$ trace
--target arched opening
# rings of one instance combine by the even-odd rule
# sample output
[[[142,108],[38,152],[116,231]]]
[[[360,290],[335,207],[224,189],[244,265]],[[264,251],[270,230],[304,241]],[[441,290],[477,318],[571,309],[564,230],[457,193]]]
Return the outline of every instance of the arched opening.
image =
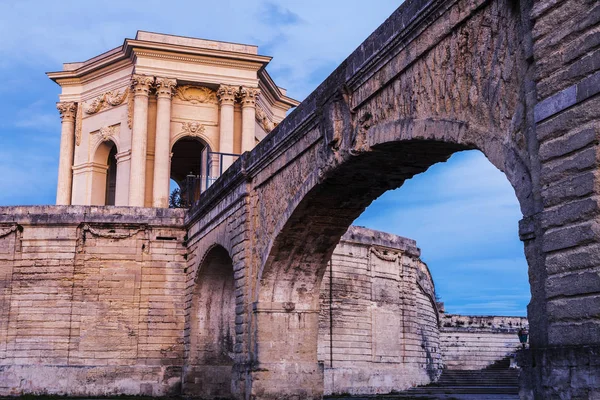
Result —
[[[116,190],[117,170],[117,162],[116,158],[117,150],[116,146],[113,144],[108,157],[108,167],[106,181],[106,196],[105,205],[115,205]]]
[[[185,394],[197,396],[204,398],[219,398],[231,395],[231,382],[235,333],[235,290],[233,268],[233,263],[227,251],[223,247],[217,246],[209,250],[199,267],[192,295],[192,305],[187,316],[186,339],[186,362],[184,372],[183,390]]]
[[[295,381],[297,386],[315,389],[305,398],[316,398],[321,395],[323,386],[322,376],[317,368],[316,333],[318,326],[319,297],[322,280],[335,247],[352,222],[363,212],[370,203],[387,191],[401,187],[406,180],[426,170],[434,164],[445,161],[456,152],[478,148],[464,139],[459,144],[457,140],[403,140],[390,142],[376,132],[368,139],[373,144],[368,151],[340,156],[341,161],[324,160],[322,169],[315,168],[314,176],[308,176],[296,192],[291,204],[281,214],[274,238],[263,257],[264,262],[260,277],[260,288],[258,292],[258,311],[263,307],[275,308],[282,303],[281,311],[256,315],[257,325],[256,346],[260,355],[262,348],[268,348],[270,353],[285,355],[276,360],[265,360],[264,367]],[[520,201],[520,195],[527,193],[530,182],[527,172],[512,151],[508,148],[498,147],[494,153],[493,165],[506,167],[509,159],[511,164],[507,175]],[[279,339],[261,340],[269,335],[263,331],[262,324],[266,326],[285,326],[284,332]],[[275,391],[286,391],[285,387],[273,387],[273,381],[269,382],[270,388],[261,385],[260,379],[269,379],[258,372],[254,387],[258,390]],[[292,377],[292,359],[295,370],[303,372]],[[451,131],[445,135],[452,137],[455,133]]]
[[[99,144],[94,155],[94,164],[91,173],[92,188],[91,195],[91,205],[114,205],[118,190],[117,185],[117,162],[116,155],[118,150],[116,145],[113,141],[107,140]]]
[[[189,206],[198,199],[203,187],[203,176],[205,175],[206,163],[206,155],[209,149],[208,145],[199,138],[187,137],[183,137],[173,145],[172,151],[170,177],[179,187],[180,206],[185,208]]]
[[[522,217],[514,192],[506,177],[491,164],[479,150],[455,152],[447,162],[438,163],[407,181],[400,188],[386,192],[367,207],[335,248],[320,288],[321,306],[319,322],[318,359],[324,368],[324,394],[348,393],[362,395],[402,390],[440,379],[444,382],[470,376],[467,371],[482,370],[494,365],[494,372],[506,378],[503,384],[516,386],[517,371],[508,369],[509,358],[519,346],[518,329],[525,323],[526,306],[530,299],[526,262],[517,230],[518,222]],[[481,386],[485,385],[486,371],[482,371]]]

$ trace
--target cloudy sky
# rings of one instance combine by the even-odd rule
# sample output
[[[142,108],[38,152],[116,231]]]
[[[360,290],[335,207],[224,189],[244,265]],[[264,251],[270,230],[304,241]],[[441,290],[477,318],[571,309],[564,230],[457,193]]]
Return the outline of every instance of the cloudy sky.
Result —
[[[31,204],[50,204],[54,203],[59,149],[60,119],[54,106],[60,89],[45,76],[44,72],[60,70],[63,62],[82,61],[120,45],[126,37],[133,38],[137,30],[142,30],[259,45],[259,53],[275,57],[268,68],[278,85],[287,88],[290,96],[302,100],[355,48],[399,6],[400,0],[378,0],[367,5],[363,0],[292,0],[280,1],[250,0],[170,0],[146,0],[142,1],[104,0],[100,2],[27,0],[1,0],[0,5],[0,70],[3,80],[0,89],[0,205]],[[439,164],[408,182],[399,190],[387,193],[379,199],[357,220],[357,224],[414,238],[422,250],[422,257],[432,270],[439,295],[445,303],[448,312],[478,314],[524,315],[529,298],[526,263],[517,233],[517,223],[521,216],[513,191],[506,179],[478,151],[455,154],[447,163]]]

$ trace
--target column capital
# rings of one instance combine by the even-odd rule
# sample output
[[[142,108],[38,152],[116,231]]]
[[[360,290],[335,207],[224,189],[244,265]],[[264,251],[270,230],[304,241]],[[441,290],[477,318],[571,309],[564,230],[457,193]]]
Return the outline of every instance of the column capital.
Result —
[[[77,104],[74,102],[57,102],[56,106],[60,114],[61,119],[64,121],[74,121],[76,116],[77,110]]]
[[[226,85],[220,85],[217,91],[217,96],[221,104],[233,105],[237,96],[239,91],[239,87]]]
[[[252,87],[242,87],[239,93],[242,105],[242,107],[256,107],[256,101],[260,94],[260,89]]]
[[[131,81],[131,87],[134,93],[134,96],[142,95],[144,96],[148,96],[150,89],[154,83],[155,78],[152,76],[133,74]]]
[[[156,77],[155,85],[156,89],[156,93],[157,97],[162,98],[171,98],[175,92],[175,88],[177,84],[177,80],[173,78]]]

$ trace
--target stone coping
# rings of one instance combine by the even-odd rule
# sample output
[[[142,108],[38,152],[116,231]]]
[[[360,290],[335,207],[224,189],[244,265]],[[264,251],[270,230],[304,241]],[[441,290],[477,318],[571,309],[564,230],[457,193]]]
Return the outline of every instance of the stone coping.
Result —
[[[158,225],[163,226],[177,226],[184,227],[184,218],[187,210],[179,209],[131,207],[109,206],[67,206],[46,205],[42,206],[8,206],[0,207],[0,223],[37,224],[64,225],[75,225],[86,222],[109,223],[118,223]]]

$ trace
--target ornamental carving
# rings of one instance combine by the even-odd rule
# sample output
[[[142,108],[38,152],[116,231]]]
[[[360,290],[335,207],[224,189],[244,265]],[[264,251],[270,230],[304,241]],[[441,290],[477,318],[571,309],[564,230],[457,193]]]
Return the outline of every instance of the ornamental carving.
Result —
[[[129,92],[128,88],[122,91],[116,90],[107,92],[97,97],[87,106],[85,110],[86,114],[94,114],[112,107],[118,106],[124,103],[124,101],[128,98]]]
[[[136,95],[143,95],[147,96],[151,88],[154,83],[154,77],[152,76],[133,74],[131,82],[131,87]]]
[[[182,132],[183,132],[190,136],[195,136],[197,137],[203,135],[205,131],[205,126],[199,122],[183,122],[182,125]]]
[[[17,231],[18,227],[18,225],[16,224],[11,225],[13,226],[5,227],[0,227],[0,238],[8,235],[12,233]]]
[[[82,119],[83,119],[82,115],[82,111],[83,107],[81,103],[79,103],[77,109],[76,117],[75,136],[75,142],[77,147],[81,144],[82,132]]]
[[[118,129],[118,125],[112,125],[114,126],[109,126],[100,128],[98,131],[92,132],[92,134],[98,134],[97,138],[101,141],[107,141],[112,139],[116,136],[118,132],[117,127]]]
[[[256,119],[259,123],[259,125],[263,128],[265,132],[270,133],[277,125],[277,123],[273,122],[261,107],[257,107],[256,110]]]
[[[60,116],[62,120],[69,119],[73,120],[76,116],[77,107],[76,103],[72,102],[59,102],[56,106],[60,114]]]
[[[382,250],[380,250],[374,247],[370,247],[370,253],[375,255],[378,258],[384,261],[394,262],[398,260],[400,256],[400,253],[392,251]]]
[[[233,104],[235,101],[239,93],[239,87],[233,86],[224,85],[220,85],[219,90],[218,88],[217,94],[219,101],[223,104]]]
[[[134,106],[134,101],[133,96],[129,96],[128,105],[127,122],[129,129],[132,129],[133,120]]]
[[[171,98],[175,92],[175,88],[177,84],[176,79],[168,78],[157,77],[155,85],[156,89],[156,93],[158,97],[167,97]]]
[[[176,94],[175,94],[178,99],[189,102],[193,104],[210,103],[217,103],[217,96],[216,92],[207,87],[186,85],[184,86],[177,87]]]
[[[260,88],[242,87],[239,92],[239,96],[242,106],[255,106],[256,101],[260,94]]]

